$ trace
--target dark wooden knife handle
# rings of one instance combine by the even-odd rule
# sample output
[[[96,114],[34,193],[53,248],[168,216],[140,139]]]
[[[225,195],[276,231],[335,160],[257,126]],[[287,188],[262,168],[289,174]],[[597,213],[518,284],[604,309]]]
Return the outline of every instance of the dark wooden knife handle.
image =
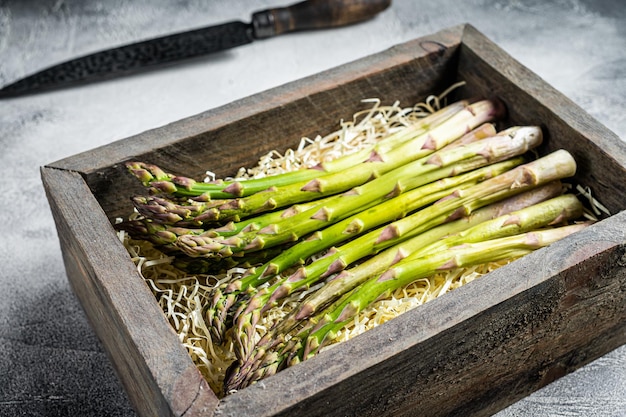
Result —
[[[252,20],[254,37],[260,39],[294,31],[327,28],[346,25],[369,19],[390,6],[391,0],[306,0],[287,7],[274,8],[253,13]]]

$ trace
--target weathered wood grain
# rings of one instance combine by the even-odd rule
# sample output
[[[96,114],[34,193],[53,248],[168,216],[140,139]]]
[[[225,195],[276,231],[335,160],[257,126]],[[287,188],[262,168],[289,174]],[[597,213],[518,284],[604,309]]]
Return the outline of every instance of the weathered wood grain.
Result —
[[[344,415],[372,416],[393,415],[488,415],[626,342],[626,196],[621,192],[626,176],[626,149],[617,137],[470,26],[460,26],[403,44],[381,53],[181,121],[53,164],[41,171],[55,217],[70,281],[141,415],[299,416]],[[584,231],[530,255],[468,285],[316,357],[218,401],[191,362],[114,233],[109,221],[130,211],[128,198],[142,188],[125,171],[123,163],[134,158],[156,163],[173,172],[199,177],[209,168],[221,175],[232,174],[239,166],[252,164],[266,151],[293,146],[301,136],[313,136],[335,128],[339,119],[350,117],[364,98],[378,97],[386,102],[412,103],[459,80],[468,81],[461,95],[499,96],[508,108],[507,124],[540,124],[547,135],[542,151],[564,148],[573,153],[580,166],[575,181],[589,186],[615,214]]]
[[[55,220],[62,249],[68,277],[74,291],[81,302],[92,325],[103,344],[138,413],[142,415],[177,416],[210,415],[217,402],[217,398],[199,373],[157,304],[152,294],[136,271],[125,249],[80,175],[74,172],[43,167],[41,174]]]
[[[507,108],[508,118],[504,123],[529,124],[541,125],[546,135],[546,141],[539,151],[546,153],[562,148],[567,149],[577,161],[578,171],[575,181],[579,184],[590,187],[598,198],[614,213],[626,208],[626,194],[614,192],[621,189],[626,173],[626,143],[594,119],[586,112],[526,68],[521,65],[469,25],[465,30],[459,58],[458,78],[468,83],[466,91],[458,92],[469,96],[495,96],[504,101]]]

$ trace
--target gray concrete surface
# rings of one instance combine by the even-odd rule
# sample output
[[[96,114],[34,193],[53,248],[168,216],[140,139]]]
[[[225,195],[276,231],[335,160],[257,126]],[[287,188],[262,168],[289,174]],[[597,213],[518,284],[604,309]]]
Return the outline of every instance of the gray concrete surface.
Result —
[[[366,24],[316,33],[301,33],[259,42],[183,65],[156,72],[73,89],[10,100],[0,100],[0,166],[2,181],[0,204],[4,211],[0,250],[0,416],[130,416],[134,414],[106,356],[69,287],[51,215],[37,171],[41,165],[183,118],[237,99],[385,49],[393,45],[461,23],[470,22],[508,52],[585,109],[621,137],[626,139],[626,2],[622,0],[438,0],[432,1],[394,0],[392,8]],[[129,0],[96,1],[84,0],[0,0],[0,86],[49,65],[92,51],[148,37],[234,19],[248,19],[253,10],[287,4],[283,1]],[[501,417],[526,416],[626,416],[626,347],[622,347],[544,388],[497,414]]]

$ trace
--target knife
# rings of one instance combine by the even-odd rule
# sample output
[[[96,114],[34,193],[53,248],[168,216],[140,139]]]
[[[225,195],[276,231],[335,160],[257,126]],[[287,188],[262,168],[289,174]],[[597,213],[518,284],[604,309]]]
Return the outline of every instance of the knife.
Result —
[[[296,31],[327,28],[347,25],[370,19],[390,5],[391,0],[307,0],[285,7],[271,8],[253,13],[250,23],[234,21],[214,26],[168,35],[98,52],[67,61],[42,70],[6,86],[0,89],[0,97],[12,97],[128,74],[165,64],[196,57],[240,46],[258,40]]]

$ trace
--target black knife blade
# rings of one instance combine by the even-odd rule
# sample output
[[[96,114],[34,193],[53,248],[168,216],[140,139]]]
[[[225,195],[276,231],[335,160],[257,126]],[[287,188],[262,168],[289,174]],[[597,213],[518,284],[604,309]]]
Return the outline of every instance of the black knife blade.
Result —
[[[286,7],[273,8],[253,13],[250,23],[235,21],[222,24],[164,36],[90,54],[55,65],[37,72],[0,89],[0,97],[12,97],[124,75],[240,46],[257,40],[295,31],[326,28],[347,25],[371,18],[389,6],[392,0],[308,0]]]

